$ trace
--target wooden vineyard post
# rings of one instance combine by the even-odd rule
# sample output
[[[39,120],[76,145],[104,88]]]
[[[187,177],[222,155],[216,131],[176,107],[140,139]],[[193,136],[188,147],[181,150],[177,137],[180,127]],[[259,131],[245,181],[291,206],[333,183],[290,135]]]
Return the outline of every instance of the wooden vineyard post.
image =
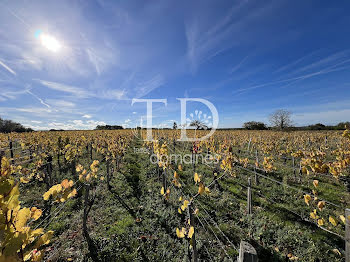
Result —
[[[248,143],[247,150],[249,154],[249,152],[252,139],[251,137]]]
[[[196,167],[195,163],[196,159],[195,161],[196,156],[195,147],[194,149],[195,145],[193,145],[192,150],[192,160],[193,170],[194,174],[196,171]]]
[[[162,176],[162,183],[164,191],[165,194],[167,190],[166,179],[166,170],[163,169]]]
[[[257,149],[255,153],[256,157],[256,163],[254,167],[254,170],[255,174],[254,172],[255,178],[255,185],[259,185],[259,178],[256,172],[258,171],[256,170],[259,164],[258,150],[257,152]]]
[[[90,143],[90,158],[92,161],[93,157],[93,150],[92,143]]]
[[[252,245],[247,242],[241,240],[239,252],[239,256],[237,262],[257,262],[258,260],[257,253],[255,249]]]
[[[60,158],[61,152],[60,154],[60,149],[57,150],[59,150],[57,154],[57,160],[58,170],[61,175],[62,168],[61,170],[61,167]],[[32,156],[31,154],[31,158],[32,160]]]
[[[259,185],[259,179],[257,173],[256,166],[254,166],[254,177],[255,185]]]
[[[0,170],[1,172],[2,161],[3,155],[4,157],[4,152],[2,151],[0,151]]]
[[[52,185],[52,174],[53,168],[52,163],[53,159],[51,155],[50,154],[47,158],[47,171],[49,178],[49,182],[51,188]]]
[[[193,257],[193,262],[197,262],[198,260],[198,256],[196,246],[195,231],[194,232],[191,239],[192,243],[193,252],[192,259]],[[195,223],[193,215],[192,205],[191,202],[188,206],[189,217],[190,221],[190,226],[194,228],[195,229]]]
[[[292,165],[293,171],[294,179],[296,182],[296,176],[295,163],[295,159],[293,155],[292,158]]]
[[[299,181],[297,182],[301,182],[302,174],[302,170],[301,161],[299,164]]]
[[[345,216],[346,220],[345,231],[345,262],[350,262],[350,209],[345,209]]]
[[[251,183],[251,179],[249,176],[248,181],[247,197],[247,212],[249,215],[252,214],[252,198]]]
[[[13,143],[11,139],[10,138],[9,145],[10,151],[10,155],[12,160],[11,161],[13,165],[14,163],[14,158],[13,147]]]
[[[106,163],[107,179],[107,187],[109,191],[111,189],[110,180],[110,160],[108,159],[107,158]]]

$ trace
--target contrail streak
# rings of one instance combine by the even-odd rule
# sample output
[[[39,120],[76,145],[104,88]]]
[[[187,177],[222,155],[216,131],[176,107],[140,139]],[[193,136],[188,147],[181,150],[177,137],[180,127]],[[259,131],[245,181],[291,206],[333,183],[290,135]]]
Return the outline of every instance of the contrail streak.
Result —
[[[13,70],[8,66],[0,60],[0,65],[1,65],[8,71],[14,75],[17,75],[15,71]]]

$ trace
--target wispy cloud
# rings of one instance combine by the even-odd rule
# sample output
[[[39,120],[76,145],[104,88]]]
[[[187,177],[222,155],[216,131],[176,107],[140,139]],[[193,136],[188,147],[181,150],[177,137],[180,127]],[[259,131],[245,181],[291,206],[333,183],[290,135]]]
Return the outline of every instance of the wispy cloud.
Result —
[[[47,109],[40,107],[30,107],[26,108],[16,108],[15,110],[17,111],[29,113],[35,114],[39,116],[41,115],[45,116],[43,115],[47,116],[46,112],[47,113],[51,113],[52,111],[51,109]]]
[[[46,103],[39,97],[33,93],[29,90],[26,91],[26,92],[34,97],[38,100],[39,100],[41,104],[49,108],[51,108],[51,106]]]
[[[185,22],[185,31],[187,42],[187,55],[191,68],[192,72],[196,72],[199,65],[217,55],[241,43],[242,39],[247,38],[251,31],[246,29],[250,23],[258,21],[268,14],[273,9],[278,5],[267,4],[262,7],[251,8],[249,11],[245,10],[249,3],[249,1],[241,1],[237,4],[234,4],[226,13],[226,14],[215,17],[208,23],[208,20],[211,15],[211,9],[205,10],[210,13],[205,13],[201,8],[197,6],[198,11],[202,12],[202,14],[194,14],[189,20]],[[234,40],[231,38],[236,36],[238,37]]]
[[[0,99],[2,99],[4,101],[9,100],[13,100],[18,99],[18,97],[27,93],[27,89],[23,89],[19,90],[12,90],[14,91],[8,90],[1,90]]]
[[[94,49],[91,47],[87,48],[86,49],[86,50],[89,60],[93,65],[95,69],[97,74],[100,75],[111,65],[116,63],[118,59],[117,56],[119,52],[117,50],[99,49]]]
[[[238,64],[233,67],[230,71],[231,74],[240,69],[243,64],[244,62],[245,64],[245,61],[249,58],[250,54],[249,54],[243,58]]]
[[[43,85],[51,89],[56,90],[62,92],[69,93],[73,95],[75,95],[81,98],[84,98],[93,96],[94,95],[90,92],[82,88],[74,86],[55,82],[47,81],[39,79],[32,79],[37,81]]]
[[[72,108],[76,106],[76,104],[70,101],[65,100],[61,99],[46,99],[45,101],[51,105],[60,109],[61,108]]]
[[[341,60],[343,60],[349,57],[349,50],[343,50],[345,51],[338,52],[334,54],[328,56],[310,64],[304,66],[289,73],[288,75],[292,75],[319,68],[320,67],[329,65],[330,63],[334,63],[341,62]]]
[[[140,98],[148,94],[154,90],[158,88],[163,85],[165,84],[164,80],[162,76],[158,74],[159,75],[156,75],[150,79],[149,80],[138,83],[135,89],[136,91],[136,96]]]
[[[0,65],[4,67],[7,71],[16,76],[18,74],[16,72],[3,62],[0,60]]]
[[[124,96],[126,95],[126,90],[114,89],[103,89],[101,90],[96,90],[96,94],[95,96],[102,99],[117,100],[128,99]]]
[[[321,50],[317,50],[315,51],[310,53],[294,61],[283,66],[279,68],[273,72],[272,73],[272,74],[277,73],[279,73],[287,70],[291,68],[292,68],[306,59],[314,55],[320,51]]]
[[[27,124],[26,126],[33,128],[35,130],[46,130],[53,129],[74,130],[80,130],[93,129],[98,125],[106,125],[106,123],[102,121],[88,120],[89,121],[77,120],[70,120],[66,122],[60,122],[56,121],[44,123],[42,122],[37,122],[33,124]]]
[[[241,88],[234,92],[242,92],[251,90],[271,85],[273,85],[294,81],[298,81],[329,73],[339,71],[341,71],[349,68],[350,66],[345,66],[339,67],[342,65],[346,64],[350,62],[350,59],[345,59],[345,60],[322,69],[318,71],[291,78],[273,81],[262,84],[255,85],[247,88]]]

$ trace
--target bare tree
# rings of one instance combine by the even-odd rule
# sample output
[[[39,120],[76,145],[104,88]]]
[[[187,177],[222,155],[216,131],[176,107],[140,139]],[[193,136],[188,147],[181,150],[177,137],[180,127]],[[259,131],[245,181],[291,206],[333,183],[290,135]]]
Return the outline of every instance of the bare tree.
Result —
[[[276,111],[270,115],[269,119],[272,126],[281,130],[283,130],[286,128],[291,127],[293,123],[291,119],[291,112],[283,109],[276,110]]]
[[[208,125],[207,127],[205,124],[198,120],[193,120],[190,124],[191,127],[194,127],[198,130],[204,130],[208,129]]]

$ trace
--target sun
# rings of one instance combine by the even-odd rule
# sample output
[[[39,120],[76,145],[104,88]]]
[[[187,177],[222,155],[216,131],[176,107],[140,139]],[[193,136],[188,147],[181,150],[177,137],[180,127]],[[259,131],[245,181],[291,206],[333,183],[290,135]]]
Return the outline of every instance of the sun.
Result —
[[[43,46],[47,48],[49,50],[53,52],[58,52],[61,48],[62,47],[60,43],[57,39],[52,36],[45,34],[41,34],[40,36],[40,40]]]
[[[53,52],[59,52],[62,47],[61,43],[54,37],[48,34],[42,33],[41,30],[37,30],[35,34],[35,37],[39,39],[42,45],[49,50]]]

